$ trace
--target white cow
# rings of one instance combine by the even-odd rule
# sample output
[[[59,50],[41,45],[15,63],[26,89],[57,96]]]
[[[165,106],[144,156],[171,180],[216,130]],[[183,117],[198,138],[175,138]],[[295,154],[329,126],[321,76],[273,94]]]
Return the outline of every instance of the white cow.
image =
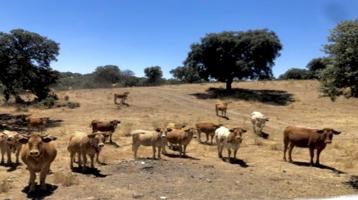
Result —
[[[222,153],[224,146],[228,151],[228,157],[230,160],[231,154],[231,150],[235,151],[234,152],[234,157],[232,158],[236,159],[236,155],[242,141],[242,134],[246,132],[246,130],[238,127],[236,128],[229,129],[223,126],[219,127],[221,128],[216,129],[215,133],[215,137],[218,149],[218,154],[219,158],[223,158]]]
[[[262,131],[265,125],[265,124],[269,119],[262,114],[261,112],[255,111],[251,113],[251,121],[253,125],[253,129],[254,133],[261,136],[262,135]]]

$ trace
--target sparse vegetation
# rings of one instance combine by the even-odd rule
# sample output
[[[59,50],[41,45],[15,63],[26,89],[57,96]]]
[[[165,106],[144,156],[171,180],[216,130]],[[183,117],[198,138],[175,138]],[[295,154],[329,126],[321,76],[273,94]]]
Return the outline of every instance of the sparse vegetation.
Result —
[[[54,176],[54,182],[58,184],[60,184],[65,187],[67,187],[79,184],[79,179],[78,181],[77,176],[72,173],[68,172],[69,173],[59,172],[55,172],[53,178]]]

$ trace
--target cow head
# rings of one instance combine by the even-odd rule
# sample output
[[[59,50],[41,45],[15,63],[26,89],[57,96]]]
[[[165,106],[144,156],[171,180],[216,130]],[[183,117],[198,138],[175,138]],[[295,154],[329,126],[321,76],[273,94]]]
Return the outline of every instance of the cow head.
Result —
[[[16,151],[16,147],[19,143],[19,141],[22,137],[19,133],[15,132],[10,132],[9,134],[3,133],[3,137],[2,138],[6,143],[7,146],[11,152],[15,153]]]
[[[321,140],[323,140],[325,144],[327,144],[332,143],[333,135],[333,134],[337,135],[341,133],[341,132],[335,130],[330,128],[325,128],[317,131],[320,135]]]
[[[109,122],[111,123],[110,124],[115,128],[118,127],[116,126],[122,122],[118,120],[113,120]]]
[[[104,147],[104,143],[106,139],[108,136],[108,134],[106,133],[93,133],[88,135],[89,140],[89,144],[93,147],[98,151],[99,151]]]
[[[55,137],[44,135],[34,134],[29,135],[31,136],[24,136],[19,139],[19,142],[22,144],[27,144],[29,149],[29,156],[36,158],[40,156],[43,149],[43,145],[46,143],[48,143],[55,139]]]
[[[243,139],[242,138],[242,134],[248,131],[242,128],[238,127],[237,128],[233,128],[229,130],[233,137],[232,140],[236,141],[237,142],[241,143]]]
[[[156,128],[155,131],[160,134],[160,136],[162,139],[166,139],[167,135],[167,133],[172,131],[174,129],[170,128]]]

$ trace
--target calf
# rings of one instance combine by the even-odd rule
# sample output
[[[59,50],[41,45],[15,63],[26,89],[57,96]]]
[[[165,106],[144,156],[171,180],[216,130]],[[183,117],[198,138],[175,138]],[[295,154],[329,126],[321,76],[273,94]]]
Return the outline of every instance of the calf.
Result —
[[[19,156],[22,146],[22,145],[19,141],[19,140],[24,137],[22,136],[18,133],[14,131],[8,131],[6,130],[1,133],[0,147],[1,151],[1,163],[4,163],[4,155],[6,152],[7,156],[7,164],[11,164],[12,163],[11,158],[11,154],[14,153],[16,157],[16,163],[19,163]]]
[[[30,173],[29,186],[29,192],[33,192],[35,189],[35,185],[36,173],[40,171],[40,185],[42,190],[46,190],[46,186],[45,181],[46,177],[49,172],[51,163],[53,162],[57,155],[57,151],[54,145],[51,141],[57,139],[54,137],[44,136],[37,134],[31,134],[30,136],[22,138],[18,141],[23,144],[23,149],[21,153],[21,157],[22,161],[26,164],[28,169]]]
[[[29,117],[26,119],[27,125],[29,130],[33,128],[37,128],[38,129],[36,130],[43,131],[47,125],[49,121],[49,117],[33,118],[35,117]]]
[[[266,122],[270,120],[261,113],[262,112],[255,111],[251,113],[251,121],[253,125],[253,129],[254,133],[260,136],[262,136],[262,131],[264,127]]]
[[[215,105],[215,107],[216,115],[219,116],[219,111],[221,111],[221,116],[223,117],[227,117],[227,108],[229,103],[232,103],[230,102],[225,102],[219,101],[221,102],[217,102]]]
[[[121,122],[118,120],[114,120],[105,122],[103,121],[93,120],[90,125],[92,128],[93,133],[98,132],[96,131],[107,132],[109,133],[110,143],[113,143],[112,139],[112,135],[115,130],[117,127]]]
[[[187,146],[191,141],[193,137],[195,130],[194,128],[189,128],[184,130],[180,129],[176,129],[172,130],[167,133],[167,142],[173,145],[177,145],[179,146],[180,156],[185,156],[186,154],[186,148]],[[165,147],[164,146],[163,151],[165,154],[166,152]]]
[[[171,129],[167,130],[167,129],[158,128],[154,130],[156,131],[140,130],[135,130],[131,132],[132,138],[132,150],[134,154],[134,159],[137,159],[137,152],[140,145],[145,146],[152,146],[153,152],[153,159],[157,158],[156,157],[156,149],[158,149],[158,159],[160,159],[161,155],[161,151],[164,147],[167,142],[166,138],[167,134],[167,131],[171,131]]]
[[[97,154],[97,159],[96,157],[97,162],[99,162],[98,158],[101,150],[104,145],[104,143],[106,136],[102,133],[97,133],[87,134],[83,132],[75,132],[70,138],[69,144],[67,149],[70,153],[70,168],[73,169],[74,158],[77,152],[78,158],[78,163],[79,167],[85,169],[87,164],[87,154],[90,158],[91,162],[91,168],[94,168],[94,158]]]
[[[283,135],[284,149],[284,153],[283,158],[286,162],[286,152],[288,148],[289,162],[293,162],[292,159],[292,151],[295,146],[303,148],[309,148],[310,156],[310,162],[313,166],[314,151],[316,148],[317,152],[316,161],[316,165],[319,165],[319,158],[320,154],[325,147],[332,142],[333,137],[334,133],[336,135],[340,134],[340,132],[330,128],[318,129],[314,129],[299,127],[289,126],[285,128]]]
[[[242,143],[242,134],[246,132],[246,130],[238,127],[236,128],[229,129],[223,126],[222,126],[215,131],[215,137],[218,149],[218,154],[219,158],[223,158],[222,153],[224,147],[227,149],[228,153],[228,157],[230,160],[231,154],[231,150],[235,151],[234,152],[234,157],[232,158],[236,159],[236,155],[241,143]]]
[[[209,139],[209,135],[210,137],[211,144],[213,144],[213,139],[215,134],[215,130],[221,126],[213,123],[209,123],[203,122],[205,123],[197,123],[196,126],[197,131],[198,135],[198,141],[201,142],[201,132],[204,132],[206,135],[206,142],[204,143],[208,143]]]

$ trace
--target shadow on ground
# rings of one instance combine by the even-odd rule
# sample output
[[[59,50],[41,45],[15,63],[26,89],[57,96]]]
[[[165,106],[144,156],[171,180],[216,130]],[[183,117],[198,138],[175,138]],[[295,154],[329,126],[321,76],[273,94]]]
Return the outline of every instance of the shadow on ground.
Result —
[[[345,172],[344,172],[332,167],[320,164],[318,165],[312,165],[308,162],[305,162],[296,161],[292,162],[292,163],[299,166],[311,167],[315,167],[321,169],[326,169],[330,170],[335,173],[340,174],[345,174]]]
[[[95,177],[104,178],[108,175],[106,175],[101,173],[101,171],[96,168],[87,168],[83,170],[82,168],[78,167],[74,167],[72,170],[72,172],[84,174],[90,175],[94,175]]]
[[[203,93],[196,93],[190,94],[200,99],[217,99],[225,97],[235,98],[237,99],[251,101],[256,101],[268,104],[279,105],[287,105],[290,103],[294,102],[293,96],[292,94],[282,90],[258,90],[252,89],[234,88],[229,92],[227,91],[223,88],[215,88],[211,87]]]
[[[29,186],[26,186],[22,191],[22,192],[27,194],[27,198],[39,200],[37,199],[44,199],[44,198],[49,196],[53,194],[54,192],[58,187],[59,186],[54,185],[46,184],[46,190],[41,190],[39,185],[36,185],[35,191],[29,193]]]
[[[243,160],[236,158],[222,158],[222,160],[231,164],[234,164],[239,165],[244,168],[246,168],[250,166]]]

